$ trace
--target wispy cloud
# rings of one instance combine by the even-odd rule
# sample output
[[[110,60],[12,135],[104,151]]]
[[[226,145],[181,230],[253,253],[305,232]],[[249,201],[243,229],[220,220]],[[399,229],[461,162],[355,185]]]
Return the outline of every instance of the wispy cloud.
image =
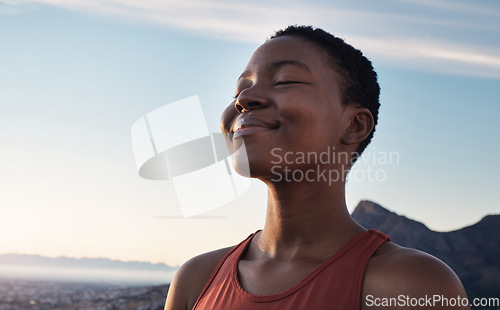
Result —
[[[490,16],[495,16],[500,17],[500,10],[483,7],[476,2],[473,4],[469,3],[465,3],[458,1],[427,0],[398,0],[408,3],[413,3],[418,5],[446,11],[450,11],[468,15],[473,14],[478,14]]]
[[[433,19],[425,16],[396,13],[389,14],[384,12],[364,11],[357,9],[339,9],[332,5],[328,6],[310,3],[306,4],[278,1],[254,4],[225,0],[218,1],[212,0],[83,0],[0,0],[0,2],[12,5],[32,4],[36,3],[121,17],[129,20],[146,21],[186,30],[200,35],[230,40],[260,43],[275,30],[289,24],[313,24],[331,30],[375,58],[381,61],[452,73],[500,78],[500,48],[496,46],[472,45],[470,41],[466,43],[437,36],[431,39],[421,36],[419,26],[437,27],[438,23],[450,27],[467,27],[471,21]],[[435,7],[441,9],[451,8],[463,12],[472,10],[477,14],[497,14],[498,11],[477,7],[469,7],[465,3],[453,8],[454,4],[445,1],[405,0],[418,5]]]
[[[474,47],[468,47],[456,44],[440,42],[428,39],[390,38],[384,38],[362,37],[352,36],[349,41],[354,45],[366,52],[366,54],[382,62],[395,64],[438,72],[442,72],[465,75],[479,76],[493,78],[500,78],[500,48]]]

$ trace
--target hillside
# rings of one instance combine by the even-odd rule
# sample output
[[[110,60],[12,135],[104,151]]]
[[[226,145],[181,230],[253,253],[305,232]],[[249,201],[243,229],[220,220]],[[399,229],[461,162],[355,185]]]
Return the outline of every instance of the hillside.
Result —
[[[373,202],[367,201],[361,201],[352,214],[353,218],[360,224],[368,229],[376,229],[387,234],[392,241],[402,246],[413,248],[432,254],[446,263],[455,271],[462,281],[470,297],[498,296],[500,292],[500,215],[488,215],[475,224],[455,231],[443,232],[432,231],[423,224],[419,222],[394,213]]]

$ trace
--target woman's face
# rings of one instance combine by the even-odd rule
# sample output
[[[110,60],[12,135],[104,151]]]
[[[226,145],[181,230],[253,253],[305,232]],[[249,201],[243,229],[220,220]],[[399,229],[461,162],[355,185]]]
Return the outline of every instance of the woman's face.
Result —
[[[284,36],[270,40],[258,48],[251,58],[245,70],[238,80],[234,100],[224,111],[221,118],[221,126],[227,143],[232,153],[244,143],[252,177],[264,179],[273,177],[272,169],[281,158],[281,166],[285,165],[291,169],[310,169],[312,163],[297,163],[296,158],[302,153],[314,152],[318,154],[329,150],[342,151],[341,137],[349,123],[349,118],[341,102],[339,83],[340,77],[327,62],[325,52],[313,43],[299,37],[291,36]],[[235,169],[241,173],[238,168],[243,157],[233,158]]]

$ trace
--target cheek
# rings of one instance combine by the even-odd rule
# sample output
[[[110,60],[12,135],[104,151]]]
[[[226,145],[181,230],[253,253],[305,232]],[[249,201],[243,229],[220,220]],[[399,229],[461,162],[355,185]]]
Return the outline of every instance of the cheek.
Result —
[[[339,143],[342,129],[341,114],[341,110],[330,106],[326,103],[318,103],[313,103],[295,106],[295,109],[288,111],[283,111],[282,115],[285,120],[286,127],[284,126],[286,139],[287,144],[300,146],[301,148],[321,149],[322,147],[333,146]]]

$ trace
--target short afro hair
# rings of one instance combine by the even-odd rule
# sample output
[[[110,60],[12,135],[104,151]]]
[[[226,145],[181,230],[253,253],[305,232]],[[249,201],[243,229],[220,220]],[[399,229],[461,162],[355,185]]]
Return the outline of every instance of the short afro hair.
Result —
[[[301,26],[293,25],[277,31],[269,38],[272,39],[283,36],[298,36],[316,44],[324,50],[328,56],[328,60],[332,67],[342,78],[341,85],[341,92],[342,104],[346,105],[351,104],[358,104],[371,112],[374,120],[374,128],[368,137],[360,143],[351,161],[352,164],[361,154],[370,142],[373,136],[378,119],[380,87],[377,81],[377,75],[370,61],[365,57],[361,51],[348,44],[341,39],[319,28],[314,28],[311,26]]]

